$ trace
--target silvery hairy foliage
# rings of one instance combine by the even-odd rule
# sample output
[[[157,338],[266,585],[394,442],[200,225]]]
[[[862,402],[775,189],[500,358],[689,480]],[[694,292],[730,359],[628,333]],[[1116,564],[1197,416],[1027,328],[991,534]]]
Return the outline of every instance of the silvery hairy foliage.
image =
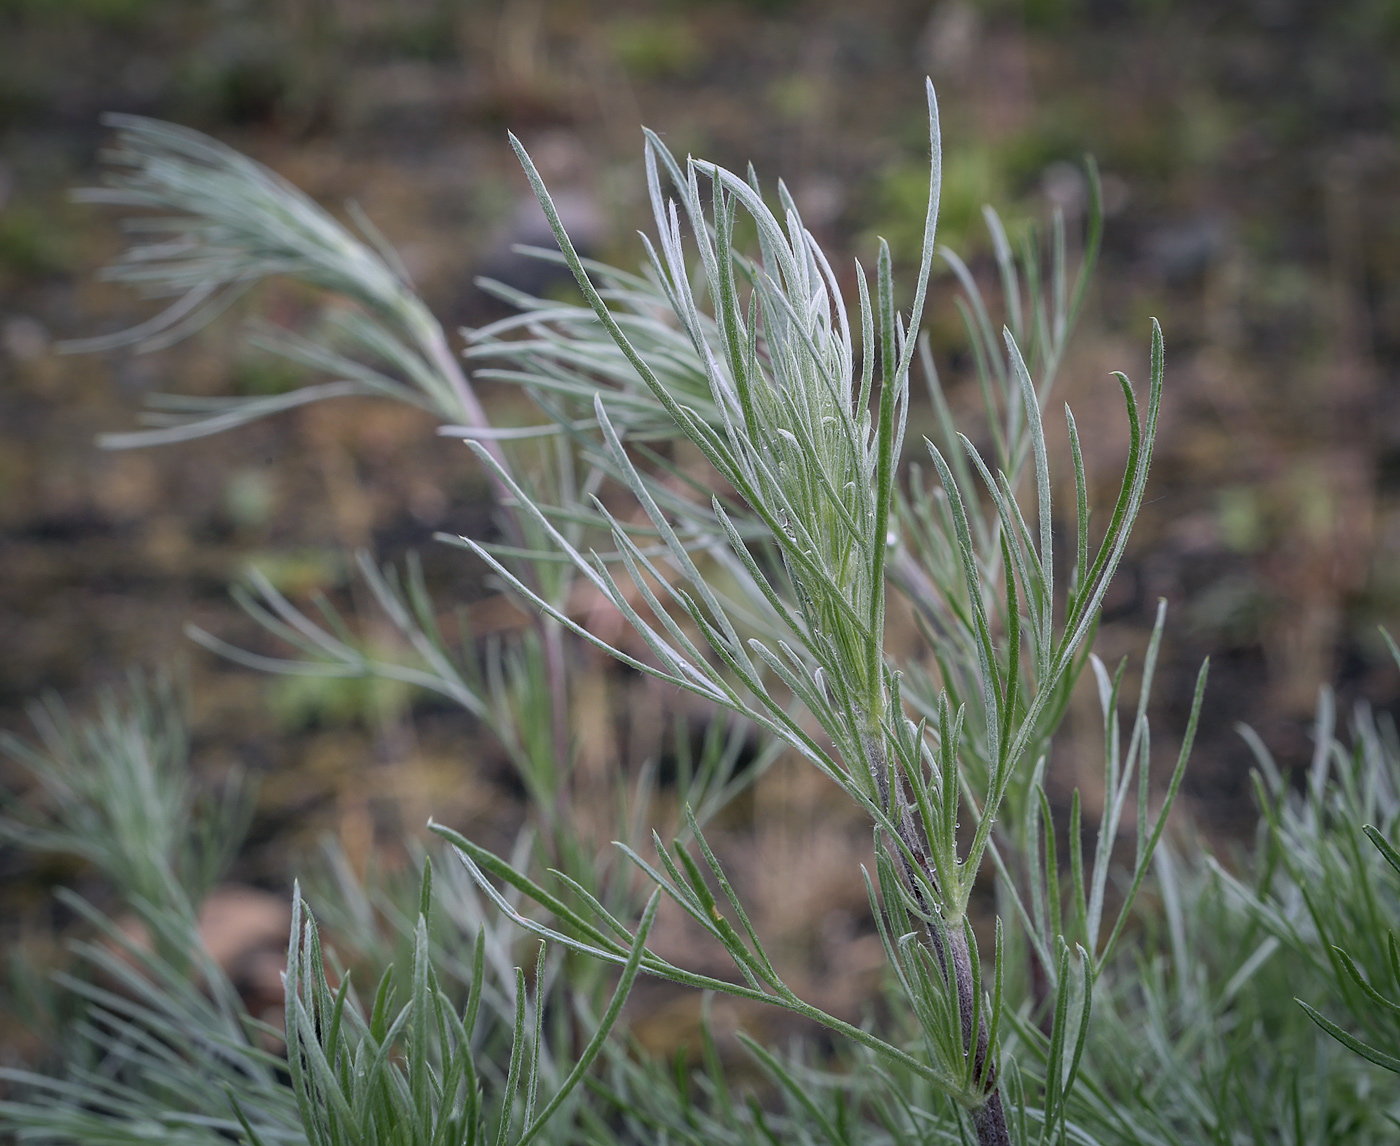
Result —
[[[1067,292],[1063,245],[1056,246],[1050,295],[1022,317],[1016,262],[994,220],[1013,322],[1030,332],[1039,385],[1011,328],[997,347],[974,289],[969,324],[987,368],[988,412],[999,450],[991,463],[944,419],[950,455],[926,442],[938,495],[917,481],[906,496],[896,482],[921,317],[933,259],[940,174],[938,117],[930,88],[931,187],[922,254],[907,321],[896,306],[890,251],[881,245],[873,288],[858,263],[854,322],[836,276],[781,185],[778,214],[768,207],[755,181],[691,159],[682,167],[655,136],[648,136],[647,174],[658,239],[647,244],[649,274],[690,348],[693,365],[685,390],[655,370],[577,255],[524,148],[515,146],[592,314],[655,402],[702,454],[740,508],[732,511],[717,494],[660,502],[601,392],[591,402],[612,470],[640,503],[663,559],[647,554],[627,526],[595,499],[621,561],[610,563],[573,545],[520,488],[512,491],[584,577],[625,615],[652,655],[645,661],[611,644],[603,647],[635,667],[741,714],[806,757],[872,817],[880,844],[870,895],[891,969],[920,1035],[919,1052],[825,1013],[795,995],[772,964],[698,824],[690,847],[657,845],[658,865],[629,852],[637,866],[729,951],[741,984],[706,981],[653,955],[646,971],[786,1008],[830,1027],[944,1092],[980,1142],[1010,1141],[1000,1068],[1003,967],[999,936],[986,977],[967,905],[1016,775],[1030,840],[1043,828],[1029,799],[1072,680],[1090,663],[1082,650],[1142,499],[1161,394],[1162,340],[1155,329],[1146,409],[1121,377],[1133,440],[1121,491],[1104,535],[1091,546],[1086,478],[1072,415],[1068,419],[1078,514],[1077,551],[1063,591],[1056,593],[1049,463],[1041,410],[1080,291]],[[1077,884],[1072,924],[1047,902],[1037,864],[1026,896],[1006,880],[1055,1001],[1036,1116],[1043,1136],[1061,1133],[1087,1021],[1097,972],[1111,952],[1133,895],[1105,931],[1104,892],[1112,843],[1128,792],[1137,790],[1140,837],[1133,887],[1140,883],[1165,811],[1154,826],[1147,805],[1145,691],[1125,749],[1117,734],[1117,685],[1097,666],[1108,730],[1106,809],[1090,882]],[[542,937],[617,962],[633,937],[597,904],[581,912],[459,836],[450,837],[487,890],[497,876],[550,910],[554,923],[518,916]],[[905,674],[885,656],[887,569],[898,563],[925,603],[938,674]],[[519,593],[582,639],[603,643],[522,581],[485,546],[467,541]],[[741,216],[759,235],[756,261],[732,248]],[[1033,529],[1016,500],[1022,484],[1033,492]],[[724,570],[730,601],[713,590],[712,561]],[[509,484],[498,463],[477,443],[480,458]],[[698,249],[698,271],[686,251],[686,232]],[[534,351],[548,364],[561,341]],[[1040,266],[1032,251],[1024,269],[1034,279]],[[970,839],[958,833],[963,813],[971,817]],[[938,412],[948,407],[931,377]]]
[[[75,347],[157,349],[189,334],[269,276],[290,276],[325,293],[323,319],[305,332],[257,326],[257,344],[323,377],[274,397],[153,400],[149,429],[105,439],[114,448],[187,440],[310,402],[354,393],[425,408],[476,453],[496,491],[500,540],[458,538],[538,620],[523,633],[448,640],[419,570],[358,561],[370,597],[402,638],[394,651],[365,640],[323,600],[308,614],[256,572],[237,596],[289,653],[273,657],[192,629],[202,645],[259,670],[334,678],[383,677],[451,699],[495,736],[529,795],[533,820],[508,857],[439,825],[449,854],[416,879],[358,875],[332,850],[295,910],[281,1027],[253,1018],[199,944],[198,909],[239,840],[243,802],[196,800],[186,770],[179,710],[159,687],[140,683],[88,723],[50,708],[39,747],[9,744],[50,808],[3,824],[18,845],[81,856],[103,869],[146,940],[70,895],[92,932],[53,991],[32,973],[25,988],[56,1031],[53,1070],[11,1071],[0,1121],[32,1141],[525,1143],[1282,1141],[1319,1131],[1373,1142],[1377,1117],[1357,1115],[1370,1074],[1336,1069],[1331,1035],[1277,989],[1290,950],[1341,971],[1342,990],[1383,999],[1375,954],[1315,955],[1338,931],[1280,924],[1281,864],[1334,846],[1336,817],[1285,818],[1279,782],[1266,789],[1269,828],[1296,820],[1301,840],[1246,858],[1259,883],[1177,857],[1162,842],[1202,703],[1203,669],[1165,788],[1153,786],[1147,704],[1167,616],[1160,609],[1133,695],[1090,651],[1100,608],[1143,500],[1163,388],[1163,340],[1154,323],[1147,386],[1115,376],[1128,424],[1128,460],[1113,503],[1093,511],[1077,425],[1064,409],[1069,473],[1051,475],[1051,393],[1099,245],[1097,182],[1076,270],[1063,220],[1014,242],[994,211],[986,214],[998,290],[989,302],[972,268],[935,242],[942,142],[929,88],[930,183],[922,247],[905,305],[884,243],[871,274],[833,268],[786,191],[644,141],[653,230],[638,274],[579,258],[524,147],[512,140],[553,230],[581,300],[541,300],[489,283],[519,314],[466,335],[465,369],[387,243],[359,213],[352,231],[269,170],[193,131],[117,116],[108,183],[85,197],[136,209],[132,247],[107,273],[167,305],[142,326]],[[831,1013],[791,988],[705,834],[708,820],[782,751],[804,757],[869,817],[877,848],[865,884],[888,970],[883,999],[861,1023]],[[617,848],[602,853],[569,816],[575,758],[569,674],[580,641],[701,700],[715,713],[698,754],[678,737],[680,820],[673,840],[652,831],[649,776],[626,792]],[[834,1052],[743,1043],[767,1089],[745,1093],[706,1031],[698,1062],[672,1068],[612,1034],[639,974],[782,1009],[836,1035]],[[1081,677],[1096,691],[1103,724],[1102,810],[1056,806],[1047,787],[1054,736]],[[975,424],[958,423],[919,324],[930,289],[956,289],[983,409]],[[664,899],[729,955],[727,976],[678,966],[648,943]],[[492,426],[472,379],[515,384],[541,414],[535,426]],[[920,630],[924,653],[896,659],[886,641],[892,592]],[[631,632],[626,639],[590,630],[576,604],[581,595],[608,602]],[[998,914],[979,935],[975,888],[990,878]],[[906,443],[910,407],[926,402],[934,434]],[[1291,1085],[1297,1117],[1261,1094]],[[1366,1028],[1373,1061],[1389,1054],[1380,1030]],[[763,738],[757,761],[738,766],[753,733]]]

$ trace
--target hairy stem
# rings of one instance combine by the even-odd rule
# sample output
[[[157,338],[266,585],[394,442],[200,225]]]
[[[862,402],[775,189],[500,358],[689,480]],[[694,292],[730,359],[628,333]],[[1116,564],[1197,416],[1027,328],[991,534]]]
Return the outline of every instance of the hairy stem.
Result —
[[[979,1021],[980,999],[976,996],[972,954],[962,925],[941,929],[931,922],[925,926],[925,940],[945,978],[945,986],[956,992],[964,1053],[973,1059],[973,1080],[982,1090],[984,1101],[970,1110],[979,1146],[1010,1146],[1009,1134],[994,1064],[990,1060],[991,1050],[987,1023]],[[867,762],[881,805],[896,824],[899,841],[889,841],[899,859],[906,888],[927,918],[941,909],[929,903],[924,892],[925,883],[938,888],[937,878],[928,865],[929,850],[924,829],[916,825],[910,805],[894,790],[886,747],[877,734],[868,734],[862,739]],[[923,869],[921,881],[915,867],[916,860]]]
[[[979,1146],[1010,1146],[1010,1138],[1007,1123],[999,1091],[994,1088],[989,1094],[984,1105],[973,1111],[971,1117]]]
[[[984,1104],[971,1110],[979,1146],[1009,1146],[1010,1141],[995,1068],[989,1060],[990,1048],[987,1024],[978,1021],[979,1000],[974,993],[974,978],[970,952],[964,930],[949,928],[947,948],[959,1004],[964,1046],[973,1056],[973,1079],[982,1086],[985,1099]]]

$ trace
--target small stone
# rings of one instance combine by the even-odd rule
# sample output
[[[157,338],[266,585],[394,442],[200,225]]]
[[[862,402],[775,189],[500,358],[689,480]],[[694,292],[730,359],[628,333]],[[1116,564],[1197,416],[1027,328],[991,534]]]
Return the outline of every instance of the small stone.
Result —
[[[0,327],[0,343],[10,357],[21,363],[31,363],[45,356],[49,350],[51,338],[47,328],[37,320],[26,316],[16,315],[5,318]]]

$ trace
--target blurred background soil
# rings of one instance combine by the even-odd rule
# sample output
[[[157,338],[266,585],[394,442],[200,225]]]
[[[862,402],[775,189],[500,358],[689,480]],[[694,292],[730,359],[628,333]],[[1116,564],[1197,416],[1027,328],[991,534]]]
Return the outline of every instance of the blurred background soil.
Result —
[[[253,562],[298,601],[317,589],[359,612],[346,554],[364,546],[386,561],[420,551],[440,602],[470,604],[479,629],[519,624],[463,553],[433,544],[433,531],[482,535],[494,528],[485,482],[462,446],[438,439],[428,418],[370,401],[314,406],[215,438],[154,451],[102,452],[94,435],[132,427],[147,393],[277,392],[300,379],[241,348],[238,315],[159,355],[60,356],[59,340],[113,331],[149,316],[150,306],[94,277],[122,245],[113,217],[66,198],[96,177],[104,110],[142,113],[197,127],[251,154],[335,210],[355,200],[401,252],[425,297],[450,330],[498,315],[473,280],[485,272],[531,289],[560,289],[509,251],[512,241],[544,241],[504,133],[520,134],[593,255],[634,267],[645,217],[639,123],[658,129],[673,148],[785,179],[835,264],[872,260],[875,235],[888,236],[906,269],[918,243],[926,169],[922,76],[934,77],[943,113],[945,189],[941,236],[992,283],[981,204],[993,202],[1013,226],[1083,209],[1082,155],[1098,158],[1109,216],[1102,265],[1058,387],[1077,412],[1092,478],[1106,497],[1122,466],[1126,431],[1109,370],[1145,380],[1150,316],[1161,318],[1168,346],[1167,397],[1148,504],[1108,606],[1098,648],[1107,660],[1141,652],[1158,597],[1171,603],[1153,740],[1172,758],[1200,658],[1214,660],[1200,739],[1187,782],[1186,810],[1220,838],[1248,830],[1250,756],[1234,726],[1250,723],[1287,768],[1305,762],[1318,687],[1393,709],[1400,684],[1377,629],[1400,618],[1400,1],[1266,0],[665,0],[0,0],[0,728],[27,735],[26,702],[50,688],[82,705],[133,668],[171,666],[190,685],[198,763],[213,775],[236,764],[260,778],[260,805],[237,879],[281,894],[296,863],[330,832],[359,864],[394,849],[430,815],[501,845],[521,816],[521,790],[490,742],[456,709],[390,687],[260,677],[211,657],[181,635],[191,622],[235,643],[267,647],[226,591]],[[806,950],[828,990],[858,996],[878,962],[854,865],[870,838],[813,775],[781,764],[723,821],[730,849],[772,935]],[[631,770],[666,751],[668,704],[591,660],[579,687],[596,718],[578,728],[586,768]],[[10,940],[50,926],[49,885],[92,877],[0,850],[0,913]],[[929,318],[938,360],[955,392],[969,398],[968,358],[944,274]],[[1096,718],[1087,694],[1061,745],[1063,783],[1092,783]],[[316,299],[275,283],[244,310],[293,325]],[[657,1006],[663,1046],[685,1021]],[[780,873],[804,870],[802,897]],[[498,411],[517,399],[486,389]]]

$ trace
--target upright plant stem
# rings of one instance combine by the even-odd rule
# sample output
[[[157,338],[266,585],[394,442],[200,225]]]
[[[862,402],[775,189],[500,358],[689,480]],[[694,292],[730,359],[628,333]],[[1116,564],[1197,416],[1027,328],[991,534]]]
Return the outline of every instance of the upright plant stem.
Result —
[[[982,1082],[986,1098],[982,1106],[973,1108],[971,1114],[979,1146],[1011,1146],[995,1068],[988,1059],[991,1052],[987,1024],[978,1021],[979,1000],[974,993],[974,977],[970,951],[963,929],[949,929],[947,963],[951,965],[962,1024],[965,1050],[973,1055],[973,1078]]]
[[[979,1146],[1010,1146],[1010,1138],[999,1090],[994,1088],[990,1093],[985,1104],[972,1112],[972,1119]]]
[[[962,926],[949,926],[941,929],[931,922],[925,928],[924,939],[944,977],[945,986],[957,995],[964,1054],[973,1057],[973,1079],[981,1084],[985,1098],[981,1104],[970,1108],[979,1146],[1011,1146],[991,1049],[987,1023],[981,1022],[971,952]],[[878,733],[868,732],[863,738],[868,766],[882,806],[897,825],[899,841],[889,841],[900,862],[904,884],[925,918],[931,919],[940,909],[928,901],[923,889],[925,882],[938,887],[936,875],[929,867],[926,833],[916,825],[909,806],[896,798],[887,751]],[[916,857],[923,869],[921,881],[912,857]]]

